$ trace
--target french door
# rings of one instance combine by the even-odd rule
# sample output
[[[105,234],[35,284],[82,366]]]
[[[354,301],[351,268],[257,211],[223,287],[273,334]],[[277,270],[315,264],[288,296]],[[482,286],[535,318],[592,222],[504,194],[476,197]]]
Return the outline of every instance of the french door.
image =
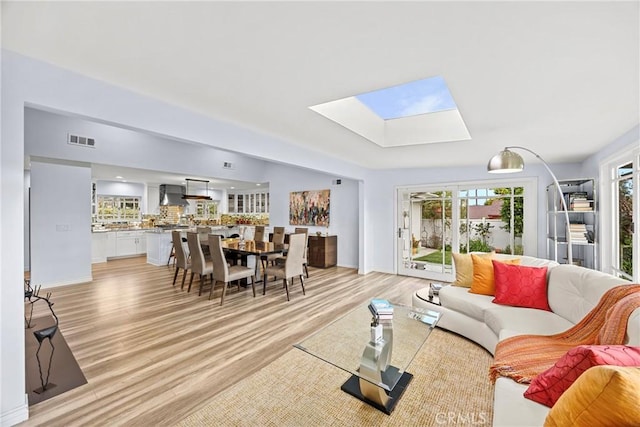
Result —
[[[524,254],[526,248],[530,255],[537,255],[537,238],[535,230],[536,204],[536,180],[520,181],[499,181],[431,186],[402,187],[397,189],[397,268],[398,274],[442,281],[453,281],[452,252],[488,252],[492,251],[515,254]],[[533,194],[528,200],[525,204],[525,194]],[[533,227],[525,226],[528,218]]]

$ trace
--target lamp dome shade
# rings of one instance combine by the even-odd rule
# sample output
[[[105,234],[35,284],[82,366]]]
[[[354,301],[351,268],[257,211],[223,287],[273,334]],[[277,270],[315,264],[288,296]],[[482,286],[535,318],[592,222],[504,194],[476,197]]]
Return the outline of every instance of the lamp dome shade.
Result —
[[[512,151],[505,149],[490,159],[487,167],[488,173],[508,173],[521,172],[524,167],[524,161],[520,155]]]

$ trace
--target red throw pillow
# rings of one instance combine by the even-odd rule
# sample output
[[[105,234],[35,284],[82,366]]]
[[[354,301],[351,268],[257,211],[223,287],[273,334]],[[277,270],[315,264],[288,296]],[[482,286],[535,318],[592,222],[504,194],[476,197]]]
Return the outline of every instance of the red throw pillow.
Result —
[[[552,311],[548,304],[547,293],[547,267],[534,267],[506,264],[493,260],[495,288],[495,297],[492,301],[493,303],[520,307],[532,308],[550,311]]]
[[[577,379],[581,374],[591,367],[601,365],[626,366],[640,366],[640,347],[620,345],[601,346],[595,345],[581,345],[570,350],[556,362],[554,366],[535,377],[523,395],[527,398],[547,406],[552,407],[560,397]]]

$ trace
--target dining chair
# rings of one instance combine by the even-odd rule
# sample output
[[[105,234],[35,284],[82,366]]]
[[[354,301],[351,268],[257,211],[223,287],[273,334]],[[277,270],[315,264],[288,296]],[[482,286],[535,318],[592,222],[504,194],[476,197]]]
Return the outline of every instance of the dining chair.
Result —
[[[207,226],[197,226],[196,229],[200,242],[208,243],[208,236],[210,232],[211,234],[211,228]],[[209,258],[209,249],[207,245],[206,243],[202,249],[205,256],[205,258]]]
[[[253,241],[257,241],[262,242],[265,240],[265,227],[261,225],[260,225],[255,226]]]
[[[272,275],[278,278],[282,278],[288,301],[290,301],[288,280],[291,279],[291,284],[293,284],[293,278],[297,276],[300,279],[303,295],[305,295],[303,272],[303,264],[302,266],[304,247],[305,238],[304,234],[292,234],[289,238],[289,244],[288,253],[285,262],[282,264],[277,264],[272,266],[268,266],[265,271],[265,280],[263,280],[263,296],[266,292],[266,275]]]
[[[175,272],[173,282],[173,287],[175,285],[180,268],[183,270],[183,275],[181,285],[181,289],[185,288],[184,287],[187,272],[191,267],[189,260],[185,253],[184,248],[182,244],[183,242],[180,231],[175,230],[171,232],[172,236],[174,257],[175,261]]]
[[[198,232],[187,232],[187,241],[191,259],[191,271],[190,280],[188,288],[188,292],[190,292],[193,280],[195,274],[199,274],[200,278],[199,296],[202,292],[204,278],[208,275],[211,277],[211,285],[213,288],[213,265],[211,261],[206,261],[204,255],[200,241]]]
[[[240,284],[239,280],[247,278],[251,278],[251,284],[253,292],[253,296],[255,299],[255,269],[240,265],[235,265],[229,266],[225,257],[222,246],[222,241],[220,236],[211,234],[209,237],[209,246],[213,264],[213,281],[208,298],[211,299],[215,283],[219,282],[223,282],[223,286],[220,305],[223,305],[227,287],[230,282],[237,281],[238,285],[238,290],[240,290]]]
[[[271,240],[275,250],[281,249],[284,250],[285,232],[285,228],[278,226],[274,228],[273,234]],[[264,271],[266,267],[269,263],[274,264],[276,259],[283,255],[280,253],[273,253],[271,254],[261,255],[260,258],[263,270]]]
[[[305,273],[306,278],[309,278],[308,265],[307,257],[308,253],[308,228],[296,227],[294,231],[295,234],[305,234],[305,239],[303,257],[303,265]],[[286,260],[286,256],[278,256],[275,260],[275,264],[283,264]]]
[[[272,241],[274,245],[275,249],[282,249],[284,248],[285,238],[285,229],[284,227],[276,226],[274,229]]]

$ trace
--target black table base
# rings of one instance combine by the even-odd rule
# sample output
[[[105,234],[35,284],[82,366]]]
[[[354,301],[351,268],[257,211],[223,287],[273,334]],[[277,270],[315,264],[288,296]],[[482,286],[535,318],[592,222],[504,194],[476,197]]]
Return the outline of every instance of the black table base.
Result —
[[[401,376],[396,385],[391,391],[385,391],[389,397],[389,400],[386,406],[370,400],[363,396],[360,390],[360,378],[354,374],[341,386],[341,390],[372,406],[388,415],[390,415],[413,377],[413,375],[405,371]]]

